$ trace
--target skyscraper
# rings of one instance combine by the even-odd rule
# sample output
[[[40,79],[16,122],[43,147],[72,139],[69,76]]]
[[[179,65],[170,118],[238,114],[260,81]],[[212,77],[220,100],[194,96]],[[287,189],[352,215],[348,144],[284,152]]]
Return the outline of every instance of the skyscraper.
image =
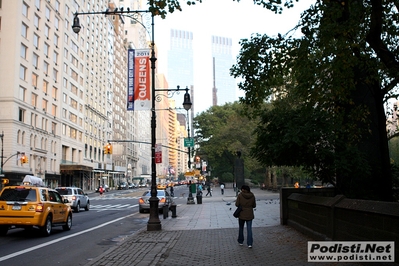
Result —
[[[213,101],[213,105],[222,105],[229,102],[233,102],[237,100],[236,87],[235,80],[230,74],[230,69],[235,62],[232,53],[232,39],[227,37],[215,36],[211,36],[212,48],[212,59],[213,81],[213,88],[212,93]]]

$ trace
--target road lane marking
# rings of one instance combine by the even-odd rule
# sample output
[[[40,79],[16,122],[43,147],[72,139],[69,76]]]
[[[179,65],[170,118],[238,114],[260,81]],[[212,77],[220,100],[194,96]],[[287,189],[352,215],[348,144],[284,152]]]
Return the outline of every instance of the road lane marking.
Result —
[[[66,236],[35,246],[16,252],[10,254],[2,257],[0,257],[0,261],[4,261],[11,258],[30,252],[40,248],[45,247],[52,244],[80,235],[100,228],[113,223],[132,216],[136,214],[137,213],[133,213],[126,216],[122,217],[116,219],[97,226],[89,229]]]

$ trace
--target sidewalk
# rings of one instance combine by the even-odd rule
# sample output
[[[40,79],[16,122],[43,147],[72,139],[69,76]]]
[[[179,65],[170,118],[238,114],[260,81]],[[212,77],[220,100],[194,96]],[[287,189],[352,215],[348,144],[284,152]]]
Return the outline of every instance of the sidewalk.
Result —
[[[232,216],[235,209],[235,194],[233,190],[225,189],[225,195],[221,196],[219,191],[215,191],[213,197],[203,197],[202,204],[182,204],[177,206],[177,218],[171,218],[171,212],[166,220],[160,215],[162,230],[149,232],[144,228],[116,246],[111,248],[100,256],[90,261],[87,265],[105,266],[134,265],[139,266],[160,265],[177,266],[216,265],[220,266],[249,265],[307,265],[307,243],[310,239],[289,227],[280,225],[280,208],[278,194],[254,188],[252,191],[257,199],[257,206],[253,223],[253,233],[254,239],[253,248],[249,249],[246,245],[239,246],[237,241],[238,231],[238,220]],[[269,197],[275,199],[261,199]],[[246,231],[244,227],[244,234],[246,237]]]

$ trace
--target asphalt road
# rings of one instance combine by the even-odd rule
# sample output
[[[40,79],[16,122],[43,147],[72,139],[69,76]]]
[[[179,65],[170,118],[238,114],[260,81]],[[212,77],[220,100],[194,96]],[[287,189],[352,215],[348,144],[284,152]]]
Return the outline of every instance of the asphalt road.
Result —
[[[35,229],[29,231],[21,229],[16,229],[10,230],[6,236],[0,238],[0,265],[24,266],[29,265],[51,266],[56,265],[85,265],[86,263],[128,236],[136,232],[147,225],[149,213],[140,214],[138,211],[138,199],[145,189],[138,190],[111,191],[100,197],[98,193],[89,194],[91,202],[91,207],[89,211],[82,210],[78,213],[73,213],[73,223],[71,231],[63,231],[61,227],[54,227],[52,234],[48,237],[44,237],[40,236],[39,231]],[[162,219],[162,213],[159,218]]]

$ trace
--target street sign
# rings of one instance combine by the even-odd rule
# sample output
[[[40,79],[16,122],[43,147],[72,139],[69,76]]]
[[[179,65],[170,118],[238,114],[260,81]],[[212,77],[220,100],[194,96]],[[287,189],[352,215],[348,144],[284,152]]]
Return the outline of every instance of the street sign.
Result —
[[[192,138],[184,138],[184,147],[194,147],[194,139]]]

